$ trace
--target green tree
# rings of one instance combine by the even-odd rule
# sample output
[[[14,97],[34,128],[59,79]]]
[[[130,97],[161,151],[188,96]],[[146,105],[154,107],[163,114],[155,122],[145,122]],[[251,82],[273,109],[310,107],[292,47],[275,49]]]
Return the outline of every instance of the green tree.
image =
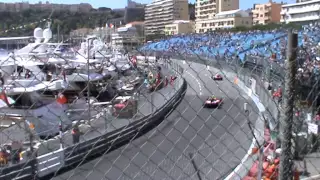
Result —
[[[100,8],[100,11],[93,10],[88,13],[64,11],[55,11],[51,14],[51,11],[45,11],[34,9],[30,9],[20,12],[0,12],[0,21],[2,24],[0,27],[0,32],[2,32],[9,29],[9,28],[26,25],[26,27],[20,30],[9,31],[8,33],[2,33],[1,36],[11,36],[15,35],[22,36],[28,36],[33,34],[33,26],[45,28],[46,22],[39,23],[41,20],[46,19],[51,15],[52,25],[51,28],[54,34],[56,34],[58,30],[58,27],[60,27],[60,34],[69,34],[73,30],[80,28],[93,28],[97,26],[102,26],[106,23],[107,19],[120,18],[121,14],[112,11],[107,8]],[[37,24],[30,24],[35,22]]]

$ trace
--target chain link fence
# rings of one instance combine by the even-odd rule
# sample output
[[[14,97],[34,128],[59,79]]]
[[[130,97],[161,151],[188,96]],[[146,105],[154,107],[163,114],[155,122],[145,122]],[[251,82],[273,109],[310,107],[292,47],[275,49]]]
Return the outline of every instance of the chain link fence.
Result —
[[[98,39],[93,37],[82,42],[80,48],[73,48],[60,43],[32,43],[27,46],[12,53],[4,53],[1,59],[1,105],[0,109],[1,119],[1,147],[0,156],[1,170],[0,179],[47,179],[57,176],[67,170],[73,169],[85,162],[109,152],[122,146],[147,132],[162,121],[163,117],[176,107],[183,96],[186,85],[178,72],[172,71],[167,62],[163,60],[158,63],[154,61],[149,63],[140,63],[136,56],[131,55],[124,51],[111,49]]]
[[[295,179],[298,175],[302,179],[318,175],[318,120],[318,71],[316,33],[318,26],[304,28],[305,34],[299,32],[297,36],[302,37],[303,45],[293,50],[297,53],[295,75],[288,82],[289,66],[285,63],[287,46],[287,32],[283,30],[263,32],[224,34],[219,33],[177,36],[157,42],[149,43],[132,51],[118,51],[108,48],[98,39],[86,39],[77,50],[57,44],[30,45],[4,57],[1,62],[1,150],[0,154],[1,166],[0,179],[138,179],[181,179],[185,180],[224,179]]]

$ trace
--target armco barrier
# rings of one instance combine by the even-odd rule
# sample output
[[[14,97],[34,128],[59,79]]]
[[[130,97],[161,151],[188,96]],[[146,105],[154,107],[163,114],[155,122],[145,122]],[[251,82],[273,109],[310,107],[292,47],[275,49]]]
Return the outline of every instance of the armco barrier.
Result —
[[[163,119],[177,107],[184,97],[187,87],[187,82],[181,76],[176,79],[175,83],[178,89],[171,99],[166,102],[162,107],[158,109],[152,114],[134,122],[125,127],[116,130],[102,135],[98,137],[89,140],[64,149],[60,149],[56,151],[37,157],[36,159],[21,163],[1,169],[0,180],[10,180],[14,179],[19,180],[31,180],[35,174],[40,179],[48,179],[50,175],[76,164],[82,163],[91,158],[106,152],[109,152],[121,146],[142,135],[156,126],[161,123]],[[165,63],[166,67],[177,68],[175,71],[177,75],[184,69],[182,68]]]

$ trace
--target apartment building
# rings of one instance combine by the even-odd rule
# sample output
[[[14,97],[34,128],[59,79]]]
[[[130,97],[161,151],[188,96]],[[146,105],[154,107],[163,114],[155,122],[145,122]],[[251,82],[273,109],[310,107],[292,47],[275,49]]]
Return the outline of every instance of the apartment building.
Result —
[[[171,24],[166,25],[165,28],[165,35],[173,35],[182,34],[193,33],[194,31],[194,22],[190,21],[176,20],[178,21],[175,21]]]
[[[197,33],[202,32],[206,32],[211,30],[210,24],[215,23],[216,23],[216,17],[215,19],[216,14],[217,14],[224,11],[229,11],[239,9],[239,0],[197,0],[196,3],[196,7],[195,11],[196,21],[195,30]]]
[[[188,5],[188,0],[154,0],[152,3],[147,5],[145,9],[145,33],[146,35],[155,34],[164,34],[165,26],[166,25],[171,24],[176,20],[189,20]]]
[[[131,22],[127,24],[126,23],[126,27],[135,27],[137,32],[138,36],[143,37],[144,37],[145,31],[144,33],[145,29],[145,23],[142,21],[134,21],[132,22]]]
[[[263,4],[254,4],[252,11],[253,21],[253,25],[259,25],[257,24],[265,25],[271,23],[279,23],[281,18],[280,13],[282,4],[273,2],[271,0],[267,3]]]
[[[138,29],[134,26],[133,25],[135,24],[128,24],[124,27],[117,28],[117,32],[112,34],[111,35],[111,46],[114,48],[127,48],[132,49],[132,47],[136,47],[138,45],[143,43],[144,41],[144,37],[141,37],[139,34]]]
[[[252,18],[249,14],[248,12],[238,9],[239,10],[224,11],[216,14],[216,16],[211,20],[209,24],[207,24],[205,23],[201,25],[206,28],[201,28],[199,29],[199,33],[204,33],[204,32],[217,30],[234,28],[237,27],[251,27],[252,25]]]
[[[300,22],[307,23],[317,21],[320,19],[319,10],[320,12],[320,0],[310,0],[312,1],[308,1],[297,3],[282,5],[281,16],[281,22],[289,23],[293,23]]]

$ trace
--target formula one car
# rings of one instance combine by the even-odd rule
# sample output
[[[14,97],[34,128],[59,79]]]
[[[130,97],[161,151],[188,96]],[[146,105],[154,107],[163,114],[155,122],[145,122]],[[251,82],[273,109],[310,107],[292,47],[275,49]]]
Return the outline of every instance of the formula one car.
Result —
[[[204,104],[204,108],[220,108],[223,103],[223,99],[222,98],[218,98],[213,96],[209,97],[208,97]]]
[[[217,74],[211,78],[214,80],[219,80],[219,81],[223,80],[223,77],[219,74]]]

